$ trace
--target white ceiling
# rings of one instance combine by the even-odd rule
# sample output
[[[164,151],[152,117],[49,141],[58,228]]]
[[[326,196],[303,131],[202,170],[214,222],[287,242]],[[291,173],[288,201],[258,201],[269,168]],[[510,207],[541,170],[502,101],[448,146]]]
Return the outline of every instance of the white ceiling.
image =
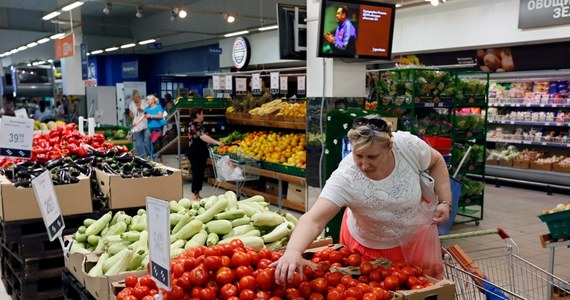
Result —
[[[306,6],[306,0],[116,0],[84,0],[84,5],[76,9],[73,17],[75,26],[80,26],[83,33],[83,41],[87,43],[88,51],[111,47],[153,38],[158,39],[163,47],[161,51],[168,51],[215,43],[226,33],[248,29],[254,29],[264,25],[276,24],[276,3],[282,3]],[[58,17],[49,21],[42,21],[42,16],[59,9],[75,0],[0,0],[0,54],[56,33],[69,30],[69,12],[64,12]],[[5,65],[39,59],[53,58],[53,43],[49,42],[2,58],[2,65]],[[122,50],[112,53],[155,53],[160,50],[148,50],[145,45]],[[184,19],[170,20],[172,8],[182,8],[188,11],[188,16]],[[410,5],[426,3],[422,0],[387,0],[377,2],[403,3]],[[231,24],[225,22],[223,15],[226,11],[236,15],[236,21]],[[111,14],[103,14],[106,2],[112,3]],[[143,8],[144,17],[139,18],[134,17],[138,6]],[[79,9],[81,21],[77,21]]]

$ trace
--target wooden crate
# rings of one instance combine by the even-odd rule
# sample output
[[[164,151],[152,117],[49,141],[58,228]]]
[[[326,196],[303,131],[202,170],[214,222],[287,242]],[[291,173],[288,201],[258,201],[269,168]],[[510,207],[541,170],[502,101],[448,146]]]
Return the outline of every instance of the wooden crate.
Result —
[[[509,160],[501,159],[499,160],[499,164],[500,166],[509,167],[513,167],[513,160]]]
[[[529,169],[530,167],[530,161],[528,160],[516,160],[516,158],[513,162],[513,166],[514,168],[525,169]]]
[[[570,173],[570,166],[566,166],[558,164],[554,164],[552,168],[552,171],[566,173]]]
[[[538,163],[533,161],[533,162],[530,163],[530,168],[534,170],[551,171],[552,171],[552,168],[553,164],[551,163]]]

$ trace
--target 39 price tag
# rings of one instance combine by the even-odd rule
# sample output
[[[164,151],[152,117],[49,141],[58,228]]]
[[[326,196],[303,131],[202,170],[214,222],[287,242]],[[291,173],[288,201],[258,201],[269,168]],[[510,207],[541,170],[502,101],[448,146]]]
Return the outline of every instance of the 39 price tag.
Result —
[[[171,290],[170,259],[170,211],[168,202],[163,200],[147,197],[146,199],[147,219],[149,238],[149,245],[151,269],[150,271],[151,277],[157,284],[160,287],[164,288],[169,291]]]
[[[61,236],[62,232],[65,227],[64,221],[62,215],[53,183],[51,179],[51,175],[49,171],[45,171],[39,176],[32,180],[32,186],[46,227],[50,241],[52,241]]]
[[[31,158],[32,150],[33,133],[34,125],[34,119],[24,119],[7,116],[3,116],[0,120],[1,127],[0,134],[0,156],[4,156],[22,158]]]

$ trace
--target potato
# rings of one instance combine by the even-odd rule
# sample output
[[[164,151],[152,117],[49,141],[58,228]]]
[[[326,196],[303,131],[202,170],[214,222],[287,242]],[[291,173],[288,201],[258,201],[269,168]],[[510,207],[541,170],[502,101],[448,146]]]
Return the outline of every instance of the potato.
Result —
[[[498,56],[490,53],[489,53],[485,55],[483,60],[485,65],[492,71],[494,71],[497,69],[501,67],[501,61]]]
[[[491,70],[486,66],[480,66],[481,71],[486,72],[491,72]]]
[[[513,59],[511,55],[505,55],[501,60],[501,67],[506,71],[514,71],[515,68],[514,65]]]
[[[488,49],[487,50],[487,54],[492,54],[498,57],[500,57],[501,51],[501,49],[499,48],[490,48]]]
[[[501,59],[505,57],[506,56],[512,56],[510,48],[503,48],[500,53],[500,55]]]
[[[487,53],[487,51],[482,49],[480,49],[476,51],[476,53],[478,60],[483,60],[484,57]]]

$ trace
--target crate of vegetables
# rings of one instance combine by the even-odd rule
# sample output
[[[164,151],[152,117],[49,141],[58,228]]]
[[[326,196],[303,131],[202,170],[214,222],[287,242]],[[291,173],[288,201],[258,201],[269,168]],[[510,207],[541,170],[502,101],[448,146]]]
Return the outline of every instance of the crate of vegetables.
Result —
[[[543,214],[538,216],[541,221],[546,223],[553,239],[566,238],[570,237],[570,203],[566,204],[558,204],[554,209],[548,210],[543,211]]]

